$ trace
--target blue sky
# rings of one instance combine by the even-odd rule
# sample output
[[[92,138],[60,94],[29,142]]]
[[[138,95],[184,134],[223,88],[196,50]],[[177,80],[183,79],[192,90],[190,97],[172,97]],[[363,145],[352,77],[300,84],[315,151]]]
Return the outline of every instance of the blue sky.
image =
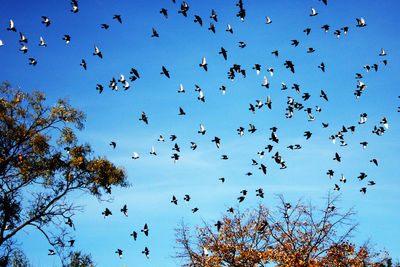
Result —
[[[189,8],[187,19],[177,12],[181,2],[163,1],[79,1],[79,13],[71,14],[69,1],[24,1],[6,1],[0,11],[0,39],[4,44],[0,49],[0,78],[26,91],[37,90],[45,92],[50,105],[58,98],[68,97],[73,105],[87,113],[86,128],[78,134],[81,141],[90,143],[97,153],[126,168],[131,188],[113,190],[113,202],[102,202],[84,195],[74,196],[74,202],[85,207],[84,212],[75,216],[76,234],[76,248],[91,253],[98,266],[177,266],[181,263],[174,260],[174,229],[182,219],[192,225],[201,225],[203,220],[216,221],[228,207],[236,205],[241,190],[246,189],[250,193],[240,208],[255,208],[258,202],[272,208],[277,202],[275,194],[283,194],[288,200],[295,201],[300,197],[322,205],[324,195],[338,183],[341,187],[341,209],[353,207],[359,212],[355,218],[360,224],[354,239],[361,243],[370,237],[379,249],[386,248],[394,258],[400,258],[400,232],[398,227],[399,187],[398,159],[399,143],[399,70],[398,11],[398,1],[328,1],[328,7],[316,0],[244,1],[247,14],[243,23],[237,16],[236,1],[187,1]],[[49,246],[41,236],[32,230],[18,235],[22,247],[35,266],[58,266],[58,258],[47,256]],[[261,160],[257,153],[270,143],[270,129],[273,125],[278,128],[279,144],[272,144],[285,160],[288,169],[280,170],[268,152]],[[107,87],[113,77],[118,78],[122,72],[127,79],[131,66],[139,70],[140,78],[132,83],[130,90],[124,91],[120,82],[116,92]],[[295,111],[293,118],[285,119],[287,96],[312,108],[315,121],[309,122],[306,111]],[[346,147],[341,147],[339,140],[334,145],[328,138],[343,126],[356,125],[355,134],[345,133]],[[225,74],[233,64],[240,64],[247,74],[246,79],[238,74],[233,82]],[[265,102],[269,94],[272,101],[272,110],[263,107],[252,114],[247,108],[259,99]],[[354,73],[361,73],[367,88],[358,100],[353,94],[357,84]],[[384,115],[390,126],[383,136],[371,134],[374,125],[378,125]],[[146,222],[151,231],[147,238],[141,232],[136,242],[128,235],[134,230],[139,232]],[[28,38],[28,53],[24,55],[19,49],[19,31]],[[208,30],[212,8],[217,12],[216,35]],[[171,158],[175,141],[181,147],[180,160],[175,164]],[[267,166],[267,176],[251,164],[251,158]],[[372,179],[377,183],[363,195],[358,191]],[[345,26],[349,26],[349,32],[337,38],[332,32]],[[295,63],[295,75],[282,65],[287,59]],[[205,103],[197,100],[196,83],[204,91]],[[363,65],[379,64],[378,72],[366,72]],[[386,49],[388,65],[384,66],[379,55],[381,48]],[[9,18],[14,20],[18,33],[7,31]],[[362,28],[355,27],[357,18],[364,17],[368,26]],[[264,200],[255,196],[255,189],[262,187],[265,192]],[[368,113],[368,122],[359,126],[360,113]],[[103,59],[93,56],[95,44],[102,50]],[[114,214],[106,219],[100,214],[107,206]],[[170,71],[171,79],[159,74],[163,65]],[[203,55],[207,59],[208,72],[199,67]],[[143,110],[147,113],[149,124],[138,121]],[[51,25],[47,28],[41,22],[41,16],[50,17]],[[218,53],[222,46],[229,52],[227,61]],[[243,137],[238,136],[235,130],[241,126],[247,129]],[[219,150],[211,141],[216,136],[222,139]],[[300,144],[302,149],[293,151],[286,148],[290,144]],[[128,207],[128,219],[119,211],[125,203]],[[356,177],[363,171],[369,176],[360,183]],[[203,26],[193,22],[195,14],[203,18]],[[328,103],[318,96],[323,89],[329,97]],[[39,61],[36,66],[27,65],[29,56]],[[252,68],[256,62],[262,66],[260,76]],[[300,85],[300,95],[290,88],[294,82]],[[248,133],[249,123],[254,124],[258,130],[253,134]],[[66,33],[72,37],[68,46],[61,39]],[[329,168],[336,171],[331,181],[325,173]],[[141,252],[146,245],[150,251],[149,261]],[[342,157],[341,163],[331,160],[337,151]],[[125,252],[122,260],[113,252],[118,248]],[[168,10],[168,20],[158,12],[162,7]],[[271,88],[262,87],[264,74],[268,79]],[[105,86],[102,95],[96,91],[96,83]],[[41,35],[49,47],[37,46]],[[197,133],[202,123],[207,131],[204,136]],[[169,203],[173,194],[178,198],[178,206]],[[112,19],[114,14],[121,14],[122,24]],[[305,130],[314,134],[308,141],[303,136]],[[158,31],[160,38],[151,38],[153,27]],[[339,182],[341,172],[347,177],[347,184]],[[182,201],[185,193],[193,197],[189,203]],[[301,97],[306,91],[312,97],[305,102]],[[324,74],[317,66],[322,62],[327,66]],[[83,57],[87,63],[86,71],[79,65]],[[233,35],[225,31],[228,23],[233,27]],[[191,140],[199,146],[194,152],[190,148]],[[108,30],[100,29],[102,22],[111,25]],[[373,158],[378,159],[379,168],[368,161]],[[327,34],[320,27],[326,24],[331,26]],[[290,45],[294,38],[300,42],[297,48]],[[311,18],[311,7],[315,8],[319,14]],[[165,144],[157,141],[161,133],[166,140]],[[289,87],[286,91],[280,90],[282,81]],[[275,69],[273,78],[266,70],[271,67]],[[109,145],[112,140],[118,144],[114,151]],[[180,84],[184,86],[185,94],[178,94]],[[178,137],[173,143],[168,139],[173,133]],[[364,151],[360,144],[363,140],[369,143]],[[157,153],[156,157],[149,154],[153,145]],[[308,47],[313,47],[317,52],[306,54]],[[178,116],[180,106],[188,115]],[[321,122],[329,122],[329,128],[322,129]],[[237,47],[240,40],[248,45],[244,48]],[[223,84],[227,89],[224,96],[219,89]],[[134,150],[141,158],[131,160]],[[308,36],[302,31],[308,27],[312,29]],[[266,24],[265,16],[271,17],[272,24]],[[315,112],[315,105],[323,108],[321,113]],[[279,49],[278,59],[270,53]],[[219,177],[226,177],[226,183],[220,184]],[[224,153],[230,157],[225,161],[220,159]],[[200,208],[196,214],[190,211],[195,207]],[[244,174],[250,171],[254,174],[249,177]]]

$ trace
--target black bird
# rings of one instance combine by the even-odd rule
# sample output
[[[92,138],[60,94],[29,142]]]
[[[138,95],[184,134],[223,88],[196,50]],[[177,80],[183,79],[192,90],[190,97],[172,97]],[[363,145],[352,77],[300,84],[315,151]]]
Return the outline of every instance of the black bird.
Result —
[[[73,247],[75,242],[76,241],[72,239],[67,242],[71,243],[69,245],[69,247]]]
[[[159,35],[155,29],[153,27],[152,29],[153,35],[152,33],[151,37],[159,37]]]
[[[178,151],[176,152],[180,152],[180,148],[176,142],[174,146],[172,149],[173,150]]]
[[[170,202],[176,205],[177,205],[177,200],[175,196],[173,194],[172,200]]]
[[[176,135],[171,135],[170,138],[171,141],[173,141],[177,138]]]
[[[143,110],[142,113],[141,118],[138,119],[141,120],[146,124],[148,124],[148,118],[145,113]]]
[[[340,187],[336,184],[335,183],[335,188],[332,190],[340,191]]]
[[[176,163],[179,159],[180,156],[176,153],[174,153],[171,157],[173,160],[174,158],[174,163]]]
[[[322,1],[326,6],[327,4],[327,0],[323,0]],[[320,0],[318,0],[320,1],[322,0]]]
[[[225,60],[227,60],[227,50],[225,50],[222,46],[221,48],[221,52],[220,50],[219,54],[222,54]]]
[[[324,73],[325,71],[325,66],[324,62],[320,62],[322,63],[317,67],[320,68]]]
[[[200,25],[201,27],[203,25],[201,17],[197,15],[194,15],[195,19],[194,22],[196,23],[197,21]]]
[[[291,69],[289,70],[293,73],[295,73],[294,67],[294,63],[293,65],[292,61],[285,61],[284,66],[285,64],[286,68]]]
[[[86,70],[87,70],[87,66],[85,61],[83,58],[82,61],[80,64],[80,66],[81,66]]]
[[[306,141],[307,140],[311,137],[312,133],[308,131],[306,131],[305,130],[304,135],[306,137]]]
[[[223,160],[228,160],[228,156],[226,155],[222,155],[221,158]]]
[[[253,133],[257,130],[253,124],[249,124],[250,128],[248,131],[248,132]]]
[[[356,18],[357,23],[356,27],[364,27],[368,24],[366,24],[364,18],[361,17],[360,19]]]
[[[199,66],[204,68],[205,71],[207,71],[207,65],[209,64],[206,63],[206,59],[203,55],[202,61],[203,62],[199,64]]]
[[[225,181],[225,179],[226,178],[222,177],[218,179],[221,180],[222,183],[226,182]]]
[[[149,250],[146,246],[142,252],[144,254],[146,254],[144,255],[148,258],[146,259],[149,259]]]
[[[363,192],[361,193],[366,194],[367,189],[368,188],[364,187],[360,189],[360,192]]]
[[[356,178],[360,179],[358,180],[361,181],[368,176],[368,175],[363,172],[360,172],[360,175]]]
[[[29,62],[30,60],[29,65],[37,66],[35,65],[37,65],[37,61],[33,58],[29,58]]]
[[[114,150],[116,148],[116,144],[113,140],[109,145],[113,147]]]
[[[214,19],[215,22],[219,21],[217,19],[217,15],[214,10],[215,9],[212,9],[210,18]]]
[[[199,209],[196,207],[192,209],[193,214],[194,213],[198,211]]]
[[[177,115],[186,115],[186,114],[180,106],[179,110],[179,114]]]
[[[329,30],[330,26],[328,25],[323,25],[321,28],[325,30],[325,32],[326,34]]]
[[[107,207],[104,212],[101,213],[105,216],[103,217],[106,218],[110,215],[112,215],[112,213]]]
[[[309,35],[310,31],[311,33],[311,28],[307,28],[304,30],[302,31],[306,33],[306,35]]]
[[[215,27],[213,23],[214,22],[210,22],[210,27],[207,29],[210,30],[214,33],[215,33]]]
[[[273,54],[274,54],[276,58],[278,57],[279,53],[279,51],[277,50],[274,51],[270,53]]]
[[[218,220],[216,224],[214,225],[216,226],[218,231],[220,231],[220,230],[222,226],[222,222]]]
[[[168,78],[170,78],[169,72],[163,65],[162,68],[162,72],[160,74],[162,75],[163,74]]]
[[[332,170],[328,170],[326,174],[328,175],[331,180],[334,174],[334,171]]]
[[[78,2],[76,0],[72,0],[71,3],[72,9],[70,11],[73,13],[77,13],[78,11]]]
[[[294,45],[296,48],[298,46],[299,42],[300,41],[294,40],[290,40],[292,41],[291,45]]]
[[[304,93],[302,96],[302,97],[304,100],[305,101],[309,99],[311,95],[308,93]]]
[[[123,253],[124,252],[120,249],[116,249],[118,250],[114,252],[119,255],[120,259],[122,259]]]
[[[185,194],[184,199],[185,202],[189,202],[191,198],[190,197],[188,194]]]
[[[139,74],[137,70],[133,68],[131,68],[130,73],[131,74],[135,75],[137,78],[140,78]]]
[[[147,237],[149,233],[149,229],[147,223],[145,223],[144,228],[140,231],[143,232]]]
[[[63,35],[65,36],[61,39],[65,41],[65,44],[69,44],[69,43],[71,39],[72,38],[68,35]]]
[[[315,52],[315,49],[311,47],[309,47],[307,53],[311,53]]]
[[[119,23],[122,23],[121,15],[114,15],[113,18],[114,19],[118,20]]]
[[[127,207],[126,203],[120,211],[127,217],[128,215],[127,211],[128,211]]]
[[[263,190],[264,189],[260,188],[255,191],[258,193],[255,195],[261,197],[259,198],[264,198],[264,195]]]
[[[215,136],[213,140],[211,140],[213,143],[214,141],[218,149],[220,146],[220,138],[219,138]]]
[[[368,185],[372,186],[376,184],[374,181],[369,181]]]
[[[47,28],[50,24],[50,21],[48,17],[44,16],[42,16],[43,21],[41,23],[46,25]]]
[[[333,160],[338,160],[336,161],[341,162],[341,158],[337,152],[335,154],[335,158],[334,156]]]
[[[263,173],[266,174],[266,170],[267,172],[266,167],[266,166],[262,164],[261,164],[259,168],[261,170],[262,170]]]
[[[109,27],[109,25],[105,24],[101,24],[101,28],[106,29],[106,31]]]
[[[54,250],[50,249],[48,249],[49,251],[48,255],[55,255],[55,254]]]
[[[322,89],[321,92],[320,97],[324,98],[327,102],[328,100],[328,98],[326,94]]]
[[[167,10],[164,8],[163,7],[160,11],[161,15],[162,13],[167,20],[168,17]]]
[[[245,197],[246,196],[241,196],[237,198],[239,201],[239,203],[244,201]]]
[[[369,161],[373,163],[377,166],[378,166],[378,161],[374,158]]]
[[[177,12],[180,13],[184,16],[187,17],[187,12],[189,9],[189,8],[188,4],[184,1],[181,5],[180,8],[181,9]]]
[[[322,121],[322,124],[323,128],[327,128],[329,125],[329,123],[323,123]]]
[[[136,242],[137,236],[137,232],[133,231],[132,234],[129,235],[132,236]]]

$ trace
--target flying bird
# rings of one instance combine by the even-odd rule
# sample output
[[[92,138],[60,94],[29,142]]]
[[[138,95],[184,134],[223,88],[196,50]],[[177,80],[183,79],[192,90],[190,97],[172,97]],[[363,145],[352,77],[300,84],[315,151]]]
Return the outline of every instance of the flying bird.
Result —
[[[159,35],[155,29],[153,27],[152,29],[153,35],[152,33],[151,37],[159,37]]]
[[[202,59],[202,63],[199,64],[199,66],[204,68],[205,71],[207,71],[207,66],[206,59],[204,56]]]
[[[148,124],[148,118],[145,113],[143,110],[142,113],[141,118],[138,119],[141,120],[146,124]]]
[[[162,72],[160,74],[162,75],[163,74],[168,78],[170,78],[169,72],[163,65],[162,68]]]
[[[318,15],[318,14],[314,8],[311,8],[311,14],[308,16],[314,16]]]
[[[96,45],[94,45],[95,53],[94,51],[93,55],[97,55],[99,58],[103,58],[102,55],[101,51],[99,49]]]
[[[65,41],[65,44],[69,44],[71,40],[71,37],[68,35],[63,35],[65,36],[61,39]]]
[[[167,11],[165,8],[162,8],[159,13],[163,14],[163,15],[167,20],[168,16]]]
[[[122,24],[122,22],[121,15],[115,14],[117,15],[114,15],[112,19],[116,19],[118,22]]]
[[[356,27],[364,27],[368,24],[366,24],[364,18],[361,17],[360,19],[356,18],[357,23]]]
[[[194,15],[195,19],[194,21],[196,24],[196,22],[200,24],[201,27],[203,24],[201,17],[197,15]]]
[[[231,24],[227,24],[227,29],[224,31],[231,32],[229,33],[233,34],[233,30],[230,25]]]
[[[214,20],[216,23],[218,21],[216,11],[215,13],[214,9],[212,9],[210,18]]]
[[[42,16],[43,21],[41,23],[46,25],[47,28],[50,24],[50,21],[48,17],[44,16]]]
[[[8,26],[7,30],[16,32],[16,29],[14,23],[12,19],[10,19],[9,22],[9,28]]]

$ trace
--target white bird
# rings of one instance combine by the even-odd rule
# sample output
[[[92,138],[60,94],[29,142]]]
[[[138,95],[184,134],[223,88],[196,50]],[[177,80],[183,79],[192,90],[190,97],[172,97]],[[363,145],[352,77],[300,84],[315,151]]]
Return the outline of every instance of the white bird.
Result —
[[[139,156],[137,152],[133,152],[133,154],[134,154],[132,158],[135,160],[139,158]]]
[[[386,118],[384,117],[383,117],[380,123],[383,124],[386,129],[388,129],[388,123]]]
[[[180,84],[178,93],[184,93],[185,91],[182,84]]]
[[[4,46],[4,44],[2,40],[0,40],[0,46]]]
[[[267,22],[265,23],[268,24],[272,23],[272,20],[268,17],[266,17]]]
[[[314,16],[318,15],[318,14],[314,8],[311,8],[312,15],[311,13],[310,16]]]
[[[95,54],[94,52],[93,55],[96,55],[100,57],[101,58],[102,58],[102,54],[98,47],[96,45],[94,46],[95,50]]]
[[[40,37],[40,42],[39,46],[47,47],[47,45],[44,41],[41,35]]]
[[[20,43],[23,42],[27,43],[29,41],[27,39],[21,31],[20,34],[20,40],[19,41]]]
[[[381,54],[380,52],[379,56],[386,56],[387,55],[384,49],[382,47],[381,49]]]
[[[203,55],[202,62],[203,63],[199,64],[199,66],[204,68],[205,71],[207,71],[207,66],[206,59]]]
[[[128,81],[125,81],[124,85],[123,86],[123,87],[125,91],[129,89],[130,87],[130,85]]]
[[[27,53],[28,49],[24,44],[21,44],[22,47],[18,50],[23,51],[24,54]]]
[[[156,156],[157,155],[154,149],[154,147],[153,145],[150,153],[151,154]]]
[[[232,35],[233,33],[233,31],[230,25],[231,24],[227,24],[227,29],[225,30],[231,32]]]
[[[274,69],[272,68],[267,69],[267,70],[270,74],[272,78],[274,74]]]
[[[356,18],[357,22],[356,28],[357,27],[364,27],[368,24],[366,24],[364,18],[361,17],[360,19]]]
[[[265,75],[264,77],[264,81],[262,85],[261,83],[261,86],[266,86],[264,87],[269,88],[269,84],[267,79]]]
[[[199,97],[196,99],[203,101],[201,102],[205,102],[204,95],[202,90],[199,90]]]
[[[165,142],[165,141],[164,137],[160,134],[160,136],[157,141]]]
[[[199,134],[200,132],[203,136],[206,132],[205,128],[201,123],[200,126],[200,131],[198,131]]]
[[[120,74],[120,80],[119,78],[118,82],[125,83],[126,81],[126,80],[123,74]]]
[[[346,183],[346,178],[343,173],[342,175],[341,173],[341,177],[340,181],[344,183]]]
[[[10,19],[9,22],[9,28],[6,29],[12,31],[16,32],[16,27],[15,29],[14,23],[12,19]]]

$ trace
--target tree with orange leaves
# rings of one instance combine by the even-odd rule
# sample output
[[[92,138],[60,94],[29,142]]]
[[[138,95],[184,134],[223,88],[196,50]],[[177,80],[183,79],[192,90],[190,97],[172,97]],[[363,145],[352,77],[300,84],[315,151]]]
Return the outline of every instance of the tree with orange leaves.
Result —
[[[324,208],[318,209],[310,204],[304,204],[300,199],[295,205],[287,202],[279,195],[280,203],[275,211],[260,205],[257,209],[249,210],[243,213],[238,208],[228,210],[228,214],[223,215],[222,220],[215,224],[216,228],[204,221],[204,227],[196,228],[195,237],[191,235],[189,227],[183,223],[176,231],[177,252],[176,257],[184,261],[184,266],[264,266],[268,264],[274,264],[278,266],[378,266],[380,253],[375,253],[368,243],[358,246],[351,241],[351,235],[358,225],[353,222],[354,213],[352,209],[342,213],[334,204],[338,201],[338,196],[334,197],[328,194]]]

